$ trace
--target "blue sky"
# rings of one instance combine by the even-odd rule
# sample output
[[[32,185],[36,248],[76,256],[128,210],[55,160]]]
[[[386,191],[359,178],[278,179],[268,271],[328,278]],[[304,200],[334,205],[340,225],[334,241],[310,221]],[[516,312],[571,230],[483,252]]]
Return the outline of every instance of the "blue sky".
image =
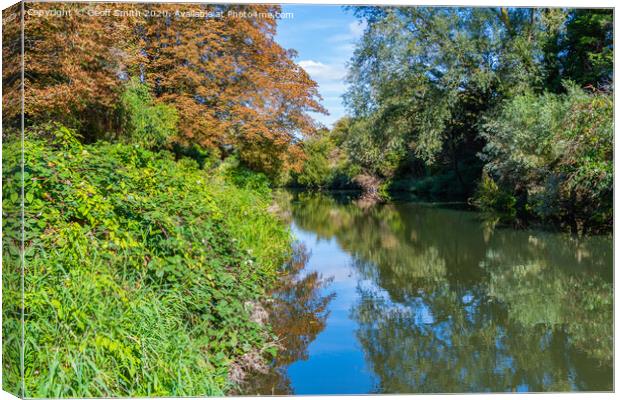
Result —
[[[319,85],[319,91],[323,98],[323,106],[329,111],[330,115],[313,114],[314,118],[329,127],[338,119],[346,113],[342,101],[342,96],[346,89],[344,78],[346,74],[346,63],[352,56],[356,41],[362,36],[364,26],[357,21],[351,11],[345,10],[340,6],[316,5],[282,5],[282,12],[293,12],[294,18],[279,20],[276,41],[283,47],[288,49],[293,48],[299,53],[295,61],[304,68]]]

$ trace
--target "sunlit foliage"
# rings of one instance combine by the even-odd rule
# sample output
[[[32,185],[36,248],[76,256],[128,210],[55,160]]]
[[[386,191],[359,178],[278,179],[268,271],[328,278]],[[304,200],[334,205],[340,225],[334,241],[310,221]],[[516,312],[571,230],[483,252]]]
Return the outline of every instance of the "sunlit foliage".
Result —
[[[300,172],[293,174],[293,183],[308,188],[343,188],[356,186],[352,181],[360,169],[359,164],[349,157],[349,153],[345,147],[344,141],[348,134],[347,120],[343,119],[337,122],[333,130],[329,131],[325,129],[321,130],[313,137],[304,140],[303,147],[305,158]]]
[[[296,143],[295,135],[313,135],[317,126],[308,111],[324,112],[315,83],[302,68],[293,61],[294,52],[282,48],[274,39],[277,19],[269,17],[281,10],[277,5],[187,5],[145,4],[140,7],[141,12],[149,13],[150,17],[129,15],[89,17],[85,10],[102,12],[106,5],[65,3],[60,7],[50,3],[28,3],[27,10],[33,8],[41,14],[27,14],[25,28],[26,119],[33,122],[59,121],[78,129],[87,140],[95,140],[113,131],[117,136],[126,134],[116,106],[122,95],[125,81],[131,78],[139,79],[147,84],[156,102],[176,108],[179,121],[176,134],[170,139],[176,144],[189,147],[197,145],[222,158],[235,151],[246,165],[275,177],[290,169],[298,170],[304,154]],[[255,12],[266,16],[253,18],[236,17],[228,12],[242,14]],[[212,17],[189,18],[181,13],[198,11]],[[66,12],[66,16],[58,17],[44,12],[57,8]],[[115,11],[128,11],[132,5],[119,5]],[[7,74],[20,72],[11,70],[6,72],[4,80],[11,79]],[[12,47],[5,52],[16,51]],[[12,113],[20,111],[14,107]]]
[[[429,165],[439,162],[442,151],[471,140],[474,133],[475,115],[494,105],[498,98],[513,93],[518,93],[543,77],[543,65],[537,61],[546,37],[558,28],[557,16],[560,10],[467,8],[390,7],[356,9],[358,15],[367,22],[368,26],[357,48],[349,71],[347,101],[354,116],[366,120],[360,132],[369,151],[384,151],[387,159],[394,158],[391,169],[397,168],[405,159],[407,152],[413,152],[417,158]],[[378,169],[385,176],[390,170]]]
[[[505,191],[510,191],[520,198],[521,212],[528,212],[543,220],[548,219],[571,224],[574,230],[608,230],[611,226],[613,210],[613,100],[611,95],[603,93],[588,93],[576,87],[568,85],[566,94],[556,95],[551,94],[537,95],[531,93],[518,96],[506,103],[499,113],[488,118],[484,125],[484,137],[488,141],[482,156],[487,162],[485,167]],[[481,198],[489,194],[489,190],[482,190]]]
[[[280,221],[266,211],[271,195],[236,186],[214,170],[201,170],[191,158],[175,161],[171,152],[152,152],[137,145],[99,143],[84,146],[75,132],[57,124],[29,130],[25,148],[25,266],[25,378],[26,396],[41,397],[220,395],[230,389],[228,366],[247,351],[272,351],[272,337],[266,326],[253,322],[246,302],[262,299],[288,254],[289,234]],[[6,165],[4,172],[3,199],[13,199],[20,194],[19,142],[5,143]],[[11,368],[4,371],[5,388],[13,389],[19,382],[19,370]],[[20,218],[3,218],[4,232],[19,232]],[[12,302],[6,302],[3,317],[7,324],[16,319]],[[4,236],[7,260],[16,237]],[[6,279],[11,282],[13,269],[8,269]]]
[[[226,153],[229,146],[237,151],[241,160],[251,167],[273,175],[289,168],[298,168],[302,153],[295,143],[294,134],[310,135],[315,131],[315,123],[307,112],[323,110],[317,101],[319,97],[316,85],[302,68],[292,61],[295,52],[284,50],[274,39],[277,19],[273,18],[237,18],[228,16],[228,11],[239,12],[276,13],[281,9],[275,5],[195,5],[201,10],[215,13],[220,11],[224,17],[206,19],[177,17],[148,19],[137,27],[140,50],[145,54],[143,66],[146,79],[158,99],[176,107],[180,115],[180,134],[177,140],[181,143],[197,143],[201,146]],[[153,5],[145,6],[156,12],[167,11],[174,13],[178,5]]]
[[[145,148],[157,149],[165,147],[177,135],[178,114],[175,108],[166,104],[154,104],[153,99],[146,84],[140,83],[137,78],[132,78],[127,84],[120,99],[120,103],[123,132],[118,139],[130,143],[138,144]]]
[[[374,180],[394,191],[410,191],[420,196],[469,200],[484,210],[497,212],[503,221],[543,220],[547,223],[562,224],[574,230],[608,230],[611,225],[611,99],[613,67],[612,10],[591,10],[524,8],[349,7],[364,23],[365,29],[349,65],[345,100],[352,117],[346,120],[346,134],[342,144],[349,158],[370,181]],[[519,166],[529,162],[529,174]]]

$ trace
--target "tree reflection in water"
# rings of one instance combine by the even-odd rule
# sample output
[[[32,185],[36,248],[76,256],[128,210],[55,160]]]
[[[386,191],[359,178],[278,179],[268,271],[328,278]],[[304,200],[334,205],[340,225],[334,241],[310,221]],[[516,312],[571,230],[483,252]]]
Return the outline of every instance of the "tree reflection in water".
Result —
[[[351,318],[357,325],[357,340],[361,343],[367,362],[377,377],[379,393],[445,392],[612,390],[613,327],[612,322],[612,246],[610,237],[579,238],[563,234],[492,227],[479,220],[478,214],[411,203],[386,204],[362,209],[350,201],[319,194],[301,193],[292,198],[292,217],[296,225],[325,239],[335,239],[339,247],[351,255],[359,275],[359,299],[351,311]]]
[[[274,294],[274,300],[267,306],[270,316],[270,323],[279,340],[280,349],[267,374],[258,373],[250,378],[240,391],[245,394],[281,395],[292,394],[291,384],[286,372],[286,367],[296,361],[307,359],[307,347],[325,327],[325,323],[329,313],[328,306],[334,294],[324,295],[321,290],[330,282],[329,278],[325,279],[316,272],[305,273],[304,269],[310,254],[302,243],[294,243],[293,256],[282,279],[280,286]]]

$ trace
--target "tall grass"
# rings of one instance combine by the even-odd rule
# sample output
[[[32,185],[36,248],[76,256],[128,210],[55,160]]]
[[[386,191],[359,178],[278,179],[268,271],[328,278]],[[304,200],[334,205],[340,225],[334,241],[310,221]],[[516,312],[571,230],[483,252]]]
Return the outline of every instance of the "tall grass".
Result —
[[[193,160],[176,161],[169,152],[153,152],[133,145],[100,143],[82,146],[71,131],[61,127],[47,127],[44,135],[53,139],[36,139],[37,133],[32,131],[26,145],[26,188],[25,365],[25,395],[29,397],[50,397],[222,395],[232,387],[227,377],[230,364],[249,351],[273,351],[268,345],[272,339],[268,327],[252,322],[246,304],[262,298],[289,250],[289,232],[267,209],[271,194],[233,185],[213,170],[201,170]],[[6,390],[19,383],[18,369],[4,369]],[[19,158],[19,143],[8,143],[5,152]],[[12,231],[20,221],[13,218],[3,221],[5,231]],[[19,188],[14,184],[5,195]],[[9,323],[15,317],[4,314]]]

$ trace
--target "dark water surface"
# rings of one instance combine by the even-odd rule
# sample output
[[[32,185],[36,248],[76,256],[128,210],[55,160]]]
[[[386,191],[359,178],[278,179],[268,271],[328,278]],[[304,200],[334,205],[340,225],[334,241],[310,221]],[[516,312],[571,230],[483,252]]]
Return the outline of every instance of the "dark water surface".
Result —
[[[401,202],[372,206],[361,204],[346,196],[284,192],[280,194],[280,203],[298,240],[295,259],[271,307],[272,323],[284,346],[269,373],[255,377],[243,391],[249,394],[316,394],[427,393],[533,391],[608,391],[613,389],[612,242],[610,237],[578,238],[565,234],[494,227],[492,223],[484,222],[477,213],[426,204]]]

